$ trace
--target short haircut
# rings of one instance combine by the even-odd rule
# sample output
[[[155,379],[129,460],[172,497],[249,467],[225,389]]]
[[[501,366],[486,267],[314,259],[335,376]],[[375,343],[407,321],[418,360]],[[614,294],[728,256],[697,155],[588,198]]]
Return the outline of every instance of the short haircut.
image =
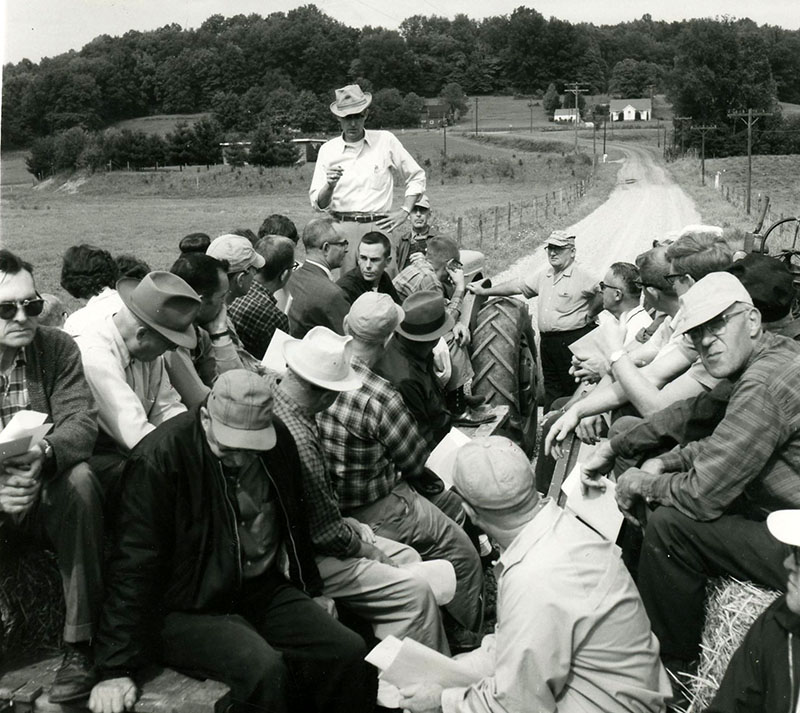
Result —
[[[202,297],[207,297],[215,292],[220,287],[220,271],[227,274],[229,266],[227,261],[217,259],[203,253],[190,252],[182,254],[170,268],[170,272],[180,277]]]
[[[41,296],[44,301],[44,307],[38,319],[38,325],[43,326],[62,327],[66,317],[66,312],[62,299],[56,295],[42,292]]]
[[[258,271],[264,280],[271,281],[277,278],[285,271],[291,269],[294,263],[294,244],[289,237],[274,235],[269,235],[260,239],[256,246],[256,251],[265,259],[265,265]]]
[[[667,295],[676,296],[674,288],[664,277],[670,273],[670,265],[666,255],[666,248],[662,247],[654,247],[637,256],[635,262],[640,274],[640,282],[645,286],[655,287]]]
[[[641,289],[639,284],[640,276],[639,269],[633,264],[625,262],[617,262],[610,265],[610,270],[620,282],[624,292],[631,297],[638,298],[641,294]]]
[[[127,277],[142,280],[151,270],[148,263],[131,254],[121,254],[116,256],[115,261],[118,267],[120,278]]]
[[[732,252],[723,238],[716,235],[705,233],[690,233],[680,237],[666,249],[666,258],[672,263],[672,272],[689,275],[696,281],[713,272],[726,270],[732,263]]]
[[[239,229],[232,230],[229,234],[238,236],[246,238],[251,244],[254,248],[258,241],[258,237],[252,230],[245,228],[237,228]]]
[[[428,256],[447,260],[452,259],[458,259],[460,254],[458,246],[456,242],[450,238],[442,236],[436,236],[427,239],[427,252]]]
[[[329,217],[321,217],[310,220],[304,228],[302,236],[303,245],[307,250],[321,248],[324,243],[330,241],[331,237],[335,234],[334,223],[333,219]]]
[[[279,214],[272,214],[264,220],[258,231],[258,237],[261,238],[267,235],[278,235],[288,237],[293,243],[297,244],[299,238],[297,229],[294,223],[286,216]]]
[[[62,261],[60,284],[72,297],[79,299],[86,299],[98,294],[105,288],[114,288],[119,276],[119,268],[112,256],[107,250],[87,244],[81,244],[69,247],[65,252]]]
[[[182,238],[179,243],[179,249],[181,253],[191,253],[189,252],[205,253],[211,242],[211,238],[208,234],[201,232],[195,232],[187,235]]]
[[[363,236],[359,244],[372,245],[381,244],[384,248],[384,256],[386,257],[391,256],[392,246],[390,239],[383,233],[378,231],[370,231]]]

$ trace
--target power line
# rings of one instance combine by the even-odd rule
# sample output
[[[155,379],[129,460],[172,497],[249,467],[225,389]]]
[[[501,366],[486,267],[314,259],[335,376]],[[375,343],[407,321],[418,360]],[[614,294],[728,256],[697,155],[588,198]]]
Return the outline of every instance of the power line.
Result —
[[[574,150],[577,155],[578,152],[578,122],[579,118],[578,105],[578,98],[580,94],[588,92],[588,87],[583,83],[573,82],[565,86],[565,90],[574,94],[575,98],[575,114],[574,118],[575,130],[575,145]]]
[[[748,159],[747,182],[746,207],[746,211],[749,216],[751,210],[751,190],[752,168],[752,128],[760,117],[770,116],[772,112],[754,112],[752,108],[748,108],[746,112],[732,112],[728,113],[728,118],[741,118],[747,124],[747,149]]]

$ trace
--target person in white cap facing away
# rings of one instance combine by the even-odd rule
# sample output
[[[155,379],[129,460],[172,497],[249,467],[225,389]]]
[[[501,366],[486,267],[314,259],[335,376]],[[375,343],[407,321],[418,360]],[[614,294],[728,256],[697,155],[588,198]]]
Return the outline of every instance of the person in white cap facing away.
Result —
[[[402,688],[400,706],[415,713],[432,710],[454,713],[493,713],[503,711],[557,711],[561,713],[634,713],[663,711],[670,688],[642,602],[614,544],[606,540],[552,500],[542,498],[535,489],[532,468],[523,451],[506,437],[476,438],[458,450],[453,478],[471,518],[493,539],[502,552],[496,571],[498,573],[497,626],[495,632],[484,638],[481,648],[458,659],[475,672],[476,682],[470,687],[444,689],[434,683]]]
[[[93,644],[99,681],[89,699],[92,713],[114,713],[132,709],[137,699],[136,675],[149,664],[165,665],[220,681],[230,687],[234,710],[368,712],[374,710],[375,678],[363,662],[364,640],[331,618],[313,597],[321,595],[322,585],[316,565],[304,505],[297,449],[287,428],[274,418],[272,392],[265,378],[242,369],[225,372],[216,381],[206,403],[163,424],[141,442],[126,461],[123,491],[100,628]]]
[[[430,230],[432,217],[430,200],[427,195],[422,195],[414,204],[410,217],[411,230],[398,240],[397,249],[397,259],[396,268],[398,272],[404,269],[415,255],[425,255],[427,251],[427,242],[429,237],[434,237]]]
[[[574,379],[569,372],[572,354],[567,347],[595,327],[592,318],[602,310],[602,296],[598,289],[598,281],[576,262],[575,235],[562,230],[552,231],[544,245],[549,263],[528,276],[491,287],[483,287],[473,282],[467,288],[478,295],[495,296],[521,295],[529,299],[538,295],[536,324],[540,335],[540,351],[545,393],[543,406],[546,414],[555,398],[571,395],[575,387]]]
[[[796,711],[800,702],[800,688],[797,684],[800,679],[800,509],[773,511],[767,518],[767,527],[771,535],[785,546],[786,593],[775,601],[755,621],[731,659],[715,696],[705,713],[768,713],[774,711]]]
[[[341,135],[328,141],[320,148],[309,192],[310,203],[314,209],[328,211],[337,222],[337,231],[355,247],[365,233],[375,230],[390,232],[407,222],[416,202],[426,189],[426,177],[424,171],[394,135],[388,131],[364,129],[372,99],[371,93],[363,91],[359,85],[353,84],[335,90],[335,100],[329,108],[339,121],[342,131]],[[403,204],[397,209],[393,209],[393,192],[395,178],[399,178],[405,186]],[[343,266],[343,272],[351,269],[355,263],[354,255],[350,255]]]
[[[323,595],[341,603],[371,624],[377,637],[381,639],[390,634],[400,638],[407,636],[440,651],[448,651],[440,614],[433,592],[424,580],[398,565],[420,561],[420,556],[410,547],[375,535],[368,525],[341,514],[315,419],[316,415],[328,408],[339,396],[362,388],[362,379],[351,366],[352,338],[339,335],[323,327],[314,327],[303,339],[286,342],[283,350],[288,370],[281,380],[271,371],[265,378],[275,385],[275,414],[288,428],[298,449],[305,501],[317,563],[324,584]]]
[[[317,417],[321,441],[337,493],[340,510],[371,526],[376,533],[411,546],[426,559],[446,559],[454,565],[457,581],[456,595],[446,609],[463,628],[474,630],[478,622],[483,579],[479,557],[469,538],[462,528],[431,502],[410,487],[408,480],[425,476],[425,464],[430,451],[402,397],[389,382],[371,370],[405,316],[403,310],[386,294],[368,293],[356,299],[345,321],[345,330],[352,338],[352,368],[363,383],[359,389],[342,393],[331,406]]]
[[[697,656],[704,615],[705,585],[709,577],[727,574],[778,589],[785,587],[783,569],[784,547],[768,534],[765,516],[778,508],[800,508],[800,343],[762,330],[760,314],[742,283],[728,272],[715,272],[699,280],[681,297],[685,318],[680,328],[690,337],[710,375],[735,382],[724,417],[709,437],[687,444],[624,472],[617,481],[617,504],[631,522],[645,527],[637,582],[667,667],[688,671]],[[645,505],[661,505],[651,512]]]

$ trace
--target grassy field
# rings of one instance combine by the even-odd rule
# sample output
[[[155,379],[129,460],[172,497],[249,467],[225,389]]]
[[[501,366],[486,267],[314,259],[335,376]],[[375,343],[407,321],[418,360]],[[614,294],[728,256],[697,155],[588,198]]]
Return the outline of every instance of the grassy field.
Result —
[[[156,115],[131,119],[118,122],[112,127],[120,130],[127,129],[133,131],[142,131],[163,136],[174,131],[175,124],[181,121],[185,121],[190,126],[201,119],[211,115],[207,113],[166,115]]]

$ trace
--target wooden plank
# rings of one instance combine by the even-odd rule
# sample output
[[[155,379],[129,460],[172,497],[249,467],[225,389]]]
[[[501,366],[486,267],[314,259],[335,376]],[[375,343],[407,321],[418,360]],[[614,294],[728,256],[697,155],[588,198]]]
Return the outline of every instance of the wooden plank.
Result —
[[[560,459],[556,461],[556,465],[547,495],[561,506],[563,507],[566,499],[561,491],[561,487],[565,479],[574,467],[577,461],[581,443],[572,431],[563,441],[562,447],[566,455]]]
[[[456,427],[471,438],[485,437],[493,435],[506,423],[509,417],[509,405],[498,405],[490,407],[494,416],[493,421],[475,426],[467,426],[457,425]]]

